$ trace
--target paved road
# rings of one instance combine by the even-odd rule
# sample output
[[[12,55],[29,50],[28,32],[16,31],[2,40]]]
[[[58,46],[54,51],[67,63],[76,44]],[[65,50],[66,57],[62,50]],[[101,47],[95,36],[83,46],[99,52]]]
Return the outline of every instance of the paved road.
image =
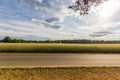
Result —
[[[45,65],[45,67],[49,66],[47,67],[51,66],[53,67],[53,66],[57,67],[55,66],[120,66],[120,55],[118,54],[37,54],[31,53],[33,54],[29,53],[31,54],[13,54],[8,53],[4,54],[0,54],[0,67],[28,67],[26,66],[30,67],[28,66],[32,67],[36,66],[37,67],[41,66],[44,67]]]

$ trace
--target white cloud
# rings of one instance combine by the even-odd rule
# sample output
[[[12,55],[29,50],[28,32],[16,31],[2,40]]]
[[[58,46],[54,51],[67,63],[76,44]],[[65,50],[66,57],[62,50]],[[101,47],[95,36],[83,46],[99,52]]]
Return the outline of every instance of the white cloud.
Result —
[[[32,37],[37,39],[43,37],[41,38],[60,39],[74,38],[85,39],[113,39],[113,37],[116,36],[114,39],[120,39],[119,34],[120,28],[120,1],[118,0],[109,0],[110,2],[108,3],[106,2],[102,8],[102,4],[99,8],[91,10],[89,15],[80,16],[79,14],[67,8],[68,6],[72,4],[72,0],[28,0],[20,0],[21,2],[22,3],[17,3],[17,1],[15,0],[13,1],[15,5],[11,6],[6,6],[8,5],[7,2],[11,2],[10,0],[6,0],[6,4],[4,3],[6,5],[0,5],[0,16],[3,18],[0,18],[0,30],[1,28],[0,34],[3,35],[9,35],[13,36],[14,33],[16,36],[20,36],[25,38],[25,36],[28,37]],[[92,37],[91,34],[96,35],[94,34],[101,35],[101,36]],[[110,10],[113,10],[112,15]],[[111,14],[109,16],[109,18],[107,14]],[[108,4],[112,6],[109,7]],[[113,5],[111,2],[114,2]],[[107,5],[106,7],[105,5],[106,3]],[[109,32],[111,33],[113,34],[109,34]],[[101,12],[99,11],[104,10]],[[100,17],[103,16],[105,17]]]
[[[46,28],[46,24],[41,23],[37,23],[37,25],[35,22],[31,22],[23,21],[24,22],[20,21],[10,21],[10,22],[6,24],[7,23],[0,23],[0,27],[4,26],[7,27],[11,28],[11,30],[5,30],[1,28],[2,30],[1,29],[0,34],[7,36],[11,36],[25,38],[26,35],[26,38],[31,35],[32,36],[37,37],[41,37],[39,38],[43,37],[44,38],[45,37],[47,39],[64,39],[69,37],[69,34],[65,33],[62,33],[62,31],[50,28]],[[50,25],[52,24],[47,24]],[[17,30],[14,30],[15,29]]]
[[[43,0],[35,0],[41,3]]]
[[[47,28],[57,29],[61,29],[62,27],[62,25],[51,23],[45,20],[45,21],[40,20],[32,19],[32,22],[36,24],[37,25],[42,25]],[[51,17],[50,19],[52,19]]]

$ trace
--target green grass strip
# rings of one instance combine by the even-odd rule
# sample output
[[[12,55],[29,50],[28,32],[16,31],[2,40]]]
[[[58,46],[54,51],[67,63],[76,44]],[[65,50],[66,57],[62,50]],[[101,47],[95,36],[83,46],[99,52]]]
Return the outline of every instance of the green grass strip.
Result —
[[[51,44],[47,43],[0,43],[0,53],[120,53],[120,44],[55,44],[49,43]]]

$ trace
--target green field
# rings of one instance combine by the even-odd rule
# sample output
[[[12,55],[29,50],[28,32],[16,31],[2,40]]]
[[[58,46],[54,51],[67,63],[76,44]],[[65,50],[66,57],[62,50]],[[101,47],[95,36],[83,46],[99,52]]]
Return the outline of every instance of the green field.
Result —
[[[60,68],[0,68],[0,80],[120,80],[120,67],[60,67],[62,68],[58,67]]]
[[[54,44],[50,43],[0,43],[0,53],[120,53],[120,44],[56,44],[52,43]]]

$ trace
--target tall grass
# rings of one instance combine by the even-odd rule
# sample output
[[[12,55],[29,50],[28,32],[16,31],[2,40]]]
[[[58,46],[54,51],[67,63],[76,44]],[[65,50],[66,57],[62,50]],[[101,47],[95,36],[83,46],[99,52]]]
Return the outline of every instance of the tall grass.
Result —
[[[0,53],[120,53],[120,44],[55,44],[49,43],[51,44],[47,43],[0,43]]]
[[[120,80],[120,67],[63,67],[59,68],[1,68],[0,71],[0,80]]]

